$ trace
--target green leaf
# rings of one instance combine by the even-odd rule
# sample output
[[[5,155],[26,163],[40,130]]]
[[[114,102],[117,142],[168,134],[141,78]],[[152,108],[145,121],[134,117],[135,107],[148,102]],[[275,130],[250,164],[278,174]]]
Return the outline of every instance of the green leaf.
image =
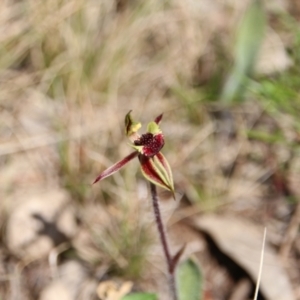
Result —
[[[158,299],[156,295],[155,294],[147,293],[131,293],[133,294],[126,295],[126,296],[121,299],[123,300],[156,300]]]
[[[230,74],[222,92],[221,100],[228,103],[231,102],[240,95],[243,88],[247,83],[247,77],[252,71],[255,64],[255,60],[263,40],[266,24],[266,17],[261,0],[252,0],[252,1],[247,9],[240,25],[238,28],[235,48],[234,51],[234,67]]]
[[[176,278],[178,294],[178,300],[202,300],[202,290],[203,280],[200,269],[197,263],[193,259],[189,258],[178,266],[176,273]]]
[[[263,7],[262,0],[252,0],[252,2],[249,6],[239,27],[237,34],[237,39],[235,51],[236,67],[240,73],[245,74],[251,70],[253,66],[256,56],[258,52],[264,36],[265,27],[266,23],[266,16]]]

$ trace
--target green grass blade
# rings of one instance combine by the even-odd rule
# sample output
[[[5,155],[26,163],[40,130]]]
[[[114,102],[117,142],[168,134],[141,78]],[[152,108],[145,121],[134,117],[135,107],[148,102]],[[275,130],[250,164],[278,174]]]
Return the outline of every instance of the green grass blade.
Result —
[[[266,23],[266,17],[261,0],[253,0],[247,9],[237,32],[236,43],[234,51],[234,67],[224,87],[221,99],[225,102],[229,103],[238,97],[245,84],[247,77],[251,72],[254,66],[255,60],[263,40]]]
[[[266,23],[266,17],[261,0],[253,0],[246,12],[243,20],[240,27],[237,33],[237,40],[235,52],[236,68],[242,73],[247,74],[252,68],[264,36],[265,27]]]

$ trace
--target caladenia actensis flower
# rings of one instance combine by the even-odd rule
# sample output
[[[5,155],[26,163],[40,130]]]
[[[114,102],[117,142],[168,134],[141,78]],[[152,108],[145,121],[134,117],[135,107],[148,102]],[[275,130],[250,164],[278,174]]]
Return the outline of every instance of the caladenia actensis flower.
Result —
[[[155,219],[167,265],[169,277],[169,283],[171,295],[173,300],[177,300],[177,293],[174,273],[178,262],[184,250],[183,246],[173,257],[170,253],[164,226],[159,207],[159,203],[156,189],[156,185],[171,191],[175,200],[174,191],[174,187],[172,173],[168,162],[161,152],[160,152],[164,145],[164,137],[159,127],[159,124],[162,118],[162,114],[160,115],[153,121],[148,124],[146,133],[141,135],[138,134],[141,124],[132,120],[131,111],[125,116],[125,132],[131,142],[131,145],[135,151],[131,153],[123,159],[110,167],[101,173],[94,182],[95,183],[113,174],[118,171],[130,161],[134,158],[138,157],[143,175],[150,183],[153,207]]]
[[[171,191],[174,196],[174,187],[172,173],[169,164],[164,156],[160,151],[164,145],[164,137],[162,132],[159,127],[159,124],[162,118],[162,114],[160,115],[153,121],[148,124],[146,134],[138,135],[138,131],[141,127],[141,123],[134,121],[131,116],[131,111],[125,116],[125,132],[131,143],[130,145],[136,150],[120,161],[110,167],[104,171],[95,179],[94,183],[95,183],[113,174],[118,171],[134,158],[137,156],[140,162],[142,173],[146,179],[154,184]]]

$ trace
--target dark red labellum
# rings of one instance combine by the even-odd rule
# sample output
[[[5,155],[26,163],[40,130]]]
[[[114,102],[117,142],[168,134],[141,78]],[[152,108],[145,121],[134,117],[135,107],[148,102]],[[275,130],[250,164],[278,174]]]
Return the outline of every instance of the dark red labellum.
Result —
[[[151,157],[155,155],[161,150],[164,145],[164,138],[162,133],[153,135],[152,133],[145,133],[147,134],[142,134],[140,138],[134,141],[134,145],[139,146],[143,146],[142,151],[143,155],[148,156],[146,157]]]

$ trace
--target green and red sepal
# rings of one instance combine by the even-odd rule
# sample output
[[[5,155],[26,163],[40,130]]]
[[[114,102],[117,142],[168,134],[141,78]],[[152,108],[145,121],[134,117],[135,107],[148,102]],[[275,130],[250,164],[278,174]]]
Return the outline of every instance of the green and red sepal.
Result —
[[[104,171],[97,177],[93,183],[94,184],[99,181],[113,174],[118,171],[130,161],[134,158],[139,154],[137,151],[135,151],[133,152],[120,161],[116,163]]]
[[[166,189],[170,191],[174,194],[174,187],[173,178],[170,166],[166,159],[160,151],[157,154],[151,157],[146,156],[141,154],[138,156],[140,161],[142,173],[146,179],[154,184]]]
[[[126,114],[125,119],[125,132],[127,136],[128,137],[132,140],[136,139],[138,136],[137,132],[141,127],[141,123],[139,122],[134,121],[131,116],[131,110]]]

